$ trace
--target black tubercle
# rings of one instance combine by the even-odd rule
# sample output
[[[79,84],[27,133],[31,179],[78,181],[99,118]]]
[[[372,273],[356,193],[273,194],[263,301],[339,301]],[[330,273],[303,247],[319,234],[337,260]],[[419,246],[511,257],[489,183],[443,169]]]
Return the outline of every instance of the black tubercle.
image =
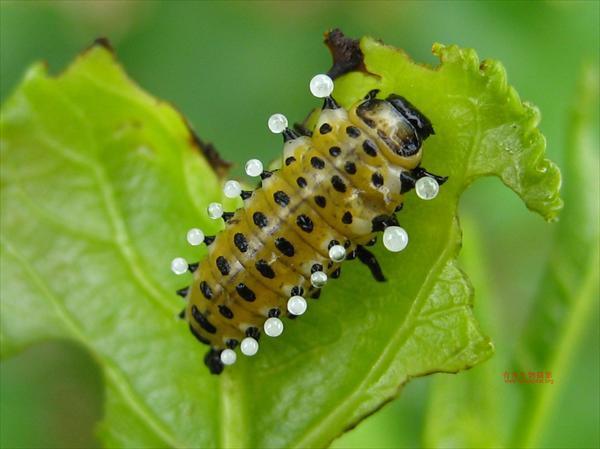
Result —
[[[213,236],[205,236],[204,241],[204,242],[206,245],[207,246],[211,245],[214,241],[216,237],[217,236],[211,235]]]
[[[298,133],[292,129],[286,127],[282,134],[283,136],[284,143],[295,139],[301,136]]]
[[[225,344],[230,349],[234,349],[238,346],[239,342],[237,339],[228,339]]]
[[[267,178],[271,177],[273,172],[271,171],[265,170],[260,174],[260,178],[263,180],[267,179]]]
[[[324,103],[322,109],[324,110],[329,109],[333,110],[338,109],[341,107],[339,105],[332,96],[329,96],[324,98]]]
[[[252,196],[252,191],[246,191],[242,190],[240,196],[244,201]]]
[[[254,327],[250,327],[246,329],[245,334],[248,338],[249,337],[253,338],[258,341],[260,338],[260,332],[258,328]]]
[[[188,271],[192,273],[196,271],[199,265],[199,263],[197,262],[195,263],[190,263],[188,266]]]
[[[222,217],[225,223],[228,223],[234,215],[234,212],[223,212]]]
[[[360,262],[364,264],[368,267],[376,281],[381,282],[385,282],[386,280],[384,275],[378,262],[376,258],[372,253],[359,244],[356,248],[356,254]]]
[[[393,226],[391,225],[397,226],[398,224],[397,218],[393,215],[379,215],[372,219],[372,232],[377,232],[385,230],[389,226]]]
[[[268,311],[268,317],[279,317],[281,313],[281,310],[278,308],[273,308]]]
[[[183,320],[184,319],[185,319],[186,314],[186,310],[185,308],[181,310],[178,315],[178,318]]]
[[[294,123],[294,130],[299,133],[299,134],[304,136],[311,137],[313,133],[307,127],[302,124],[298,123]]]
[[[176,294],[182,297],[183,298],[185,298],[188,294],[190,287],[188,286],[185,287],[180,289],[176,291]]]
[[[210,372],[217,375],[221,373],[224,369],[224,365],[220,359],[220,351],[215,349],[210,349],[207,353],[204,358],[204,364],[208,367]]]
[[[401,193],[405,193],[413,189],[418,179],[425,176],[429,176],[437,181],[439,185],[443,184],[447,181],[448,177],[446,176],[441,176],[430,173],[422,167],[416,167],[415,169],[408,171],[402,171],[400,176],[401,184]]]

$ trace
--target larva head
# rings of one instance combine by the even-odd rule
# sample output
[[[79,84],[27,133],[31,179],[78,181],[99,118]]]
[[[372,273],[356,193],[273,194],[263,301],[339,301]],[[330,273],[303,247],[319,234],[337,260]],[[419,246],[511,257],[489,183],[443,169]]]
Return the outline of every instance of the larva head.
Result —
[[[370,92],[364,100],[356,104],[351,110],[351,115],[366,125],[377,138],[386,153],[386,157],[391,161],[404,168],[411,169],[419,165],[422,155],[420,150],[422,141],[434,132],[430,121],[404,98],[395,94],[389,95],[385,100],[374,98],[378,91]]]

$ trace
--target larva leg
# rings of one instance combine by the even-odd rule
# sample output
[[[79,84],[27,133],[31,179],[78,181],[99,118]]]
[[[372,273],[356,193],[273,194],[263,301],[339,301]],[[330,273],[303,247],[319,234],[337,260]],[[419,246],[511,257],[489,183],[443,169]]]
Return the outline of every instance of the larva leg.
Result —
[[[206,354],[204,358],[204,363],[209,369],[212,374],[219,374],[223,371],[224,365],[220,358],[220,351],[211,348]]]
[[[386,281],[385,277],[377,260],[374,254],[359,244],[356,248],[356,255],[361,263],[365,264],[370,270],[375,280],[379,282],[384,282]]]

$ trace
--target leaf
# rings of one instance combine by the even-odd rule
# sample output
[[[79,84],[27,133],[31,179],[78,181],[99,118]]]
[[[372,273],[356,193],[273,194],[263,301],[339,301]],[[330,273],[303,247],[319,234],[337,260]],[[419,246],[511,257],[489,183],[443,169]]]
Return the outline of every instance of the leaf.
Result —
[[[565,179],[564,194],[566,205],[559,224],[550,258],[545,273],[540,282],[524,335],[513,349],[504,348],[509,360],[495,361],[451,379],[437,378],[434,383],[425,434],[424,447],[540,447],[540,439],[551,415],[557,411],[555,399],[566,385],[576,346],[581,343],[581,336],[598,306],[599,249],[600,243],[599,229],[598,152],[597,118],[598,108],[598,73],[588,67],[584,72],[580,88],[576,94],[577,105],[570,115],[569,137],[565,145]],[[520,373],[539,372],[552,373],[555,383],[551,385],[504,385],[501,375],[508,368]],[[480,273],[484,258],[478,248],[467,248],[463,253],[469,273]],[[485,310],[489,321],[492,305],[488,294],[478,289],[484,299],[479,304],[478,311]],[[477,285],[485,288],[485,274],[480,274]]]
[[[489,358],[493,348],[473,317],[471,285],[456,263],[461,238],[455,211],[461,192],[479,176],[495,175],[518,194],[529,208],[552,220],[560,209],[558,168],[543,158],[544,139],[537,129],[538,112],[522,102],[506,82],[501,64],[487,61],[480,66],[474,51],[436,45],[433,50],[443,63],[434,70],[415,64],[402,53],[365,37],[360,43],[368,73],[349,73],[336,81],[336,98],[346,106],[373,88],[403,93],[432,119],[437,134],[426,142],[424,166],[433,172],[451,176],[436,201],[425,203],[411,195],[399,217],[412,239],[408,249],[399,256],[375,249],[390,282],[381,285],[366,281],[368,273],[356,263],[346,263],[341,280],[332,284],[304,317],[286,326],[286,336],[263,345],[259,356],[240,362],[220,376],[210,376],[201,362],[206,348],[196,343],[175,315],[181,306],[172,292],[183,282],[169,275],[169,260],[181,253],[190,260],[200,251],[184,247],[185,230],[196,224],[211,233],[216,227],[206,219],[205,205],[220,198],[220,181],[190,143],[190,132],[176,112],[169,106],[152,99],[129,81],[108,51],[99,45],[80,56],[65,74],[52,79],[39,64],[32,68],[15,94],[2,108],[2,354],[12,353],[32,343],[49,338],[73,338],[91,351],[103,368],[107,385],[105,418],[99,429],[107,447],[321,447],[393,398],[410,378],[435,372],[458,372]]]
[[[597,69],[587,67],[584,71],[576,97],[578,102],[571,112],[569,134],[565,154],[565,183],[564,194],[566,203],[548,265],[540,284],[522,342],[515,354],[513,363],[523,371],[540,371],[553,373],[554,388],[521,389],[523,407],[520,412],[521,420],[528,420],[528,425],[515,429],[512,444],[521,447],[538,447],[543,428],[555,405],[555,399],[565,384],[575,349],[590,318],[598,313],[598,291],[600,267],[600,187],[598,183],[598,169],[600,162],[598,151],[598,93],[599,78]]]

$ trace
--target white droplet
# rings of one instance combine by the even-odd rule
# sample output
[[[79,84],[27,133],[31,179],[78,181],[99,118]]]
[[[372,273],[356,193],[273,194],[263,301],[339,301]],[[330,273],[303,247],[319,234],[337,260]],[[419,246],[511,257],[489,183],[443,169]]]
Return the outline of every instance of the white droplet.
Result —
[[[222,204],[215,202],[211,203],[210,203],[207,209],[209,217],[212,219],[217,219],[222,217],[223,213],[223,208]]]
[[[428,176],[424,176],[417,180],[415,184],[415,190],[418,197],[424,200],[430,200],[434,198],[438,195],[439,189],[439,185],[437,181],[433,178]]]
[[[221,352],[220,356],[221,362],[225,365],[231,365],[235,363],[237,356],[235,352],[231,349],[225,349]]]
[[[328,96],[333,92],[334,86],[333,80],[329,76],[325,74],[318,74],[312,78],[309,85],[311,93],[318,98],[324,98]]]
[[[327,274],[321,271],[317,271],[313,273],[312,273],[310,278],[312,286],[316,287],[317,288],[322,288],[327,282],[327,278],[328,280]]]
[[[305,299],[301,296],[292,296],[287,303],[287,308],[290,313],[297,316],[304,314],[307,309],[307,303]]]
[[[228,180],[224,185],[223,191],[225,196],[228,198],[234,198],[238,197],[241,193],[241,186],[239,182],[234,180]]]
[[[394,252],[398,252],[404,250],[408,243],[408,235],[406,231],[402,228],[398,226],[390,226],[385,229],[383,236],[383,243],[385,247],[390,251]]]
[[[253,338],[251,337],[247,337],[242,340],[240,347],[242,354],[246,355],[247,356],[253,356],[258,352],[259,346],[258,342]]]
[[[255,177],[259,176],[263,171],[263,165],[261,161],[257,159],[251,159],[246,162],[245,167],[245,171],[248,176]]]
[[[277,113],[270,116],[268,120],[268,127],[270,131],[277,134],[282,132],[286,129],[288,125],[288,120],[283,114]]]
[[[329,255],[330,259],[334,262],[340,262],[344,260],[346,256],[346,252],[345,248],[341,245],[333,245],[329,250]]]
[[[201,244],[204,240],[205,235],[204,234],[200,229],[196,228],[191,228],[187,233],[187,240],[189,244],[193,246],[197,246]]]
[[[176,275],[180,275],[185,273],[188,269],[188,265],[187,261],[183,258],[181,257],[177,257],[172,260],[171,265],[171,269]]]
[[[284,327],[283,322],[279,318],[271,317],[266,320],[264,324],[264,328],[265,334],[271,337],[277,337],[281,335],[283,331]]]

